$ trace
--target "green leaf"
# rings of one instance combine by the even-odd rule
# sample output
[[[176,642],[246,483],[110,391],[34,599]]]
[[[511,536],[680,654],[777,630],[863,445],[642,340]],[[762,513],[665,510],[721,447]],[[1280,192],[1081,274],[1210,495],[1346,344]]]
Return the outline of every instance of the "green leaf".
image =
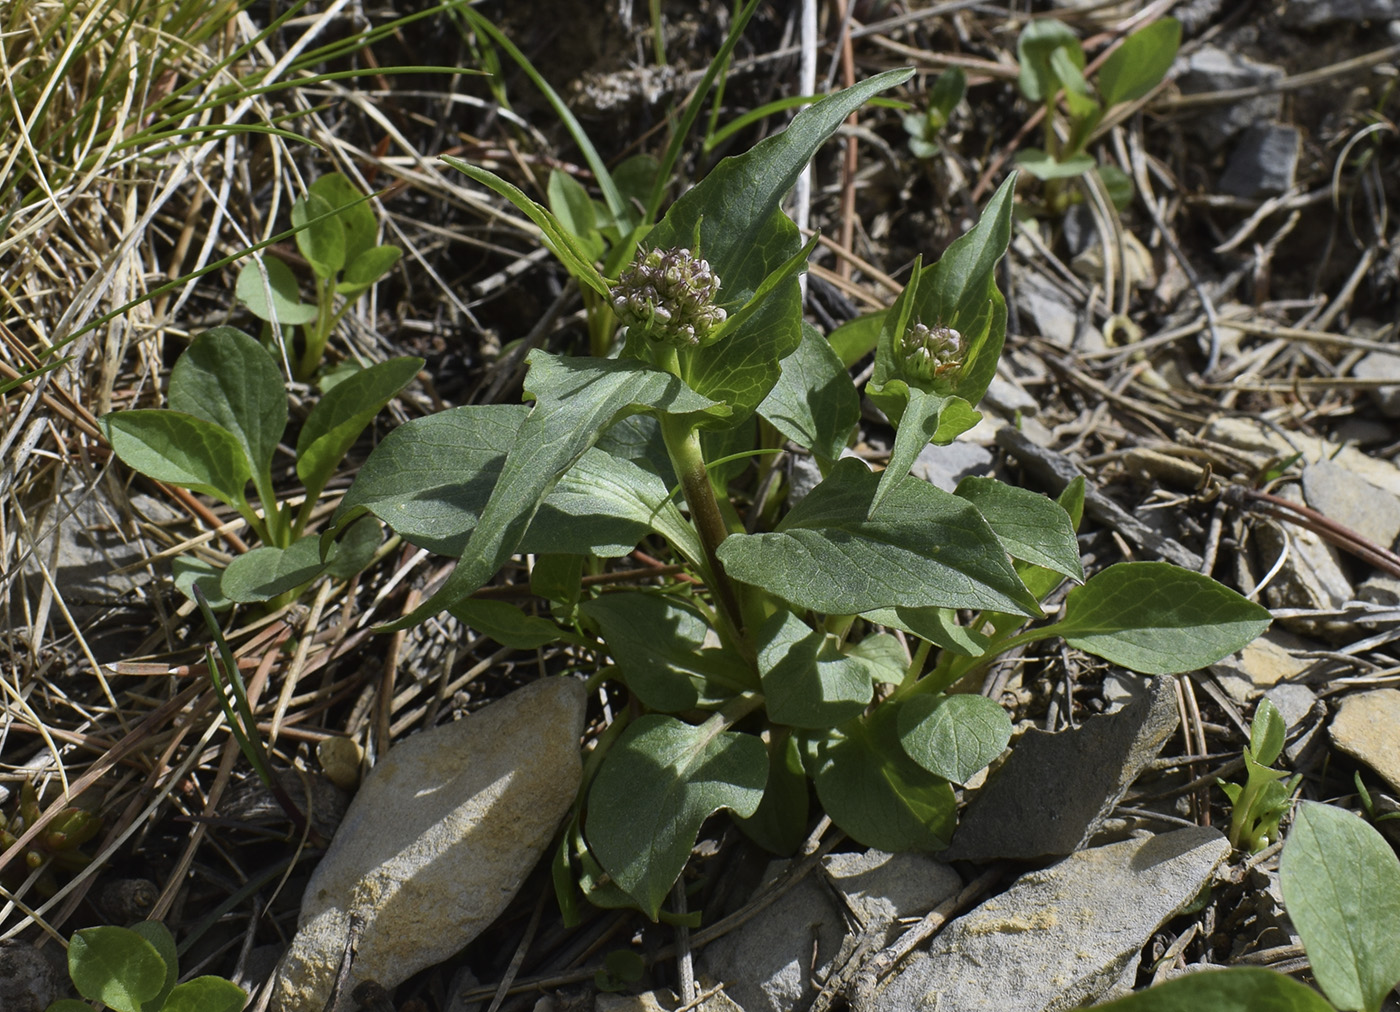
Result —
[[[579,605],[579,612],[597,625],[624,683],[649,708],[665,712],[679,712],[724,699],[746,686],[750,679],[742,665],[725,650],[704,646],[710,626],[696,610],[670,598],[637,592],[608,593]]]
[[[313,534],[296,540],[289,548],[259,547],[235,558],[224,571],[220,583],[222,594],[228,599],[239,603],[260,602],[307,584],[327,568],[320,555],[320,539]]]
[[[912,477],[897,484],[874,519],[867,516],[879,480],[858,459],[840,460],[829,475],[779,525],[774,533],[729,536],[717,551],[730,576],[769,591],[802,608],[833,614],[856,614],[894,606],[992,609],[1038,614],[1038,605],[1020,582],[994,533],[971,504]]]
[[[1081,69],[1085,66],[1084,54],[1076,35],[1064,24],[1056,20],[1043,18],[1030,21],[1020,35],[1017,44],[1018,59],[1020,64],[1019,85],[1022,94],[1033,103],[1049,102],[1063,84],[1053,70],[1051,60],[1056,50],[1064,48],[1075,66]]]
[[[269,322],[275,321],[285,327],[308,324],[316,320],[319,312],[315,305],[301,302],[298,283],[289,266],[275,257],[267,256],[258,261],[248,262],[241,267],[236,281],[235,294],[256,317]]]
[[[451,613],[470,628],[504,645],[515,649],[530,650],[564,639],[577,639],[552,621],[541,617],[529,615],[516,606],[503,601],[480,599],[468,599],[453,606]]]
[[[523,405],[470,405],[446,410],[411,421],[391,431],[371,453],[335,513],[333,530],[368,510],[397,533],[414,544],[445,556],[460,556],[495,485],[507,453],[530,409]]]
[[[336,172],[320,176],[309,186],[309,192],[322,200],[337,212],[333,220],[342,231],[343,264],[352,264],[376,243],[378,224],[374,213],[365,196],[342,173]]]
[[[751,817],[759,806],[767,776],[767,756],[762,742],[755,737],[709,726],[694,727],[668,716],[651,714],[637,718],[608,751],[589,793],[586,835],[590,848],[614,880],[654,921],[667,894],[686,864],[702,822],[716,811],[726,807],[741,817]]]
[[[241,1012],[249,997],[241,988],[229,981],[216,976],[201,976],[176,986],[171,992],[160,1012]]]
[[[698,252],[708,260],[722,281],[720,300],[728,307],[744,306],[769,275],[789,260],[803,245],[796,227],[778,208],[802,170],[820,146],[852,112],[874,95],[908,80],[912,70],[889,71],[822,100],[799,113],[786,130],[768,138],[741,155],[723,160],[697,185],[680,197],[645,239],[648,248],[692,248],[698,235]],[[733,406],[737,420],[758,407],[780,376],[780,362],[801,344],[800,290],[795,278],[787,278],[744,324],[731,330],[724,339],[685,357],[683,378],[698,393]]]
[[[948,781],[923,769],[905,754],[898,744],[895,707],[881,706],[870,715],[809,742],[806,764],[823,807],[835,824],[862,845],[892,852],[941,850],[946,847],[956,823],[956,800]]]
[[[868,621],[916,635],[940,647],[962,656],[979,657],[985,652],[989,641],[987,636],[958,624],[956,612],[946,608],[901,608],[877,609],[862,614]]]
[[[349,263],[336,286],[336,292],[347,297],[357,296],[370,287],[391,270],[402,257],[402,251],[399,247],[391,245],[379,245],[365,250]]]
[[[373,518],[365,517],[348,525],[348,530],[339,536],[332,547],[323,546],[321,550],[325,553],[325,572],[335,579],[348,580],[366,568],[383,542],[382,532],[379,524]]]
[[[773,733],[768,749],[769,759],[768,774],[761,803],[750,818],[736,818],[736,823],[742,831],[761,846],[776,854],[789,855],[794,854],[808,833],[809,785],[796,738],[789,733]]]
[[[1286,909],[1303,942],[1317,982],[1333,1004],[1342,1009],[1375,1012],[1400,978],[1400,860],[1379,832],[1351,813],[1316,802],[1301,802],[1280,862],[1280,882]]]
[[[516,550],[540,506],[561,477],[597,439],[600,433],[621,417],[644,410],[662,411],[678,415],[723,413],[725,409],[687,389],[676,377],[632,360],[574,359],[557,358],[536,350],[530,354],[526,390],[538,402],[520,426],[494,488],[457,566],[440,590],[416,610],[385,629],[407,628],[468,596],[487,582]]]
[[[166,976],[161,990],[156,996],[146,1003],[144,1012],[159,1012],[168,996],[178,981],[179,958],[174,938],[163,923],[148,920],[133,924],[129,929],[150,943],[160,956],[166,968]]]
[[[1253,760],[1263,766],[1270,766],[1277,758],[1282,750],[1286,735],[1286,726],[1282,716],[1273,702],[1263,695],[1257,705],[1250,727],[1250,750]]]
[[[779,379],[758,409],[759,413],[785,436],[826,462],[834,461],[845,447],[860,417],[859,396],[843,364],[826,340],[812,327],[804,322],[802,329],[802,343],[782,363]]]
[[[992,528],[1006,550],[1012,557],[1047,569],[1082,584],[1084,578],[1074,528],[1067,512],[1052,499],[1029,490],[1007,485],[992,478],[966,477],[958,485],[954,494],[972,503]]]
[[[1114,165],[1098,165],[1095,169],[1113,205],[1120,212],[1126,211],[1132,201],[1135,191],[1134,184],[1130,176]]]
[[[1281,973],[1261,968],[1232,967],[1224,969],[1193,973],[1115,1001],[1093,1007],[1114,1012],[1332,1012],[1332,1006],[1313,990]]]
[[[966,74],[960,67],[949,67],[943,71],[935,81],[928,93],[928,117],[931,125],[940,128],[950,120],[954,110],[966,93]],[[935,112],[938,118],[934,121]]]
[[[194,600],[194,587],[198,586],[210,608],[215,611],[222,611],[232,607],[234,602],[223,596],[220,585],[223,569],[191,554],[176,555],[171,561],[172,575],[177,590],[188,599]]]
[[[581,184],[573,176],[552,168],[546,190],[550,209],[563,227],[579,241],[581,250],[596,261],[604,253],[605,243],[598,231],[593,202]]]
[[[294,228],[300,229],[295,236],[298,249],[320,279],[330,279],[340,272],[346,262],[345,238],[343,228],[337,220],[330,202],[310,191],[305,197],[299,198],[292,205],[291,220]]]
[[[843,650],[848,656],[861,659],[869,665],[872,677],[875,681],[885,684],[900,684],[904,679],[910,663],[910,657],[904,645],[893,635],[883,633],[870,635],[853,645],[847,644]]]
[[[1000,755],[1010,740],[1012,724],[1004,709],[997,702],[980,695],[965,694],[933,696],[926,693],[914,696],[899,706],[897,724],[900,742],[906,753],[926,770],[955,783],[965,783]]]
[[[880,407],[891,406],[890,401],[903,401],[902,410],[898,412],[896,440],[885,469],[881,474],[879,487],[870,508],[872,514],[879,509],[885,497],[898,483],[906,478],[922,450],[932,441],[946,444],[981,418],[980,413],[973,411],[963,399],[925,390],[918,386],[910,386],[900,380],[884,385],[880,391],[872,392],[872,398]],[[950,416],[945,427],[945,417],[955,414],[955,404],[969,409],[956,424]]]
[[[451,156],[442,155],[443,161],[511,202],[541,230],[546,245],[579,283],[590,288],[605,299],[610,299],[611,287],[599,273],[587,251],[549,210],[532,200],[517,187],[493,173]]]
[[[835,727],[859,716],[873,697],[873,680],[870,665],[860,658],[844,656],[835,638],[820,630],[814,630],[791,612],[783,610],[770,617],[758,632],[758,661],[768,718],[774,723],[801,728],[819,729]]]
[[[78,992],[85,998],[101,1001],[118,1012],[140,1012],[144,1004],[159,995],[165,984],[167,968],[157,949],[147,940],[129,929],[112,926],[100,926],[80,930],[71,938],[68,953],[69,973]]]
[[[1044,634],[1059,634],[1072,646],[1144,674],[1174,674],[1206,667],[1244,647],[1267,628],[1272,618],[1268,610],[1203,575],[1164,562],[1130,562],[1110,566],[1068,594],[1064,620],[1043,630]]]
[[[168,410],[149,409],[114,412],[101,418],[102,429],[117,456],[126,464],[151,478],[213,496],[235,507],[246,505],[245,487],[251,475],[248,459],[238,439],[228,430],[192,415]]]
[[[1180,44],[1181,23],[1173,18],[1163,18],[1130,34],[1102,65],[1098,73],[1097,82],[1100,94],[1106,106],[1133,101],[1146,95],[1162,80],[1174,61]]]
[[[221,427],[236,436],[256,476],[268,470],[288,420],[287,394],[283,378],[270,355],[257,340],[234,328],[221,327],[200,333],[182,353],[172,370],[169,393],[170,407]],[[272,498],[273,490],[260,488],[258,492]],[[264,505],[270,508],[273,502],[265,500]]]
[[[389,401],[411,381],[423,366],[425,360],[414,357],[399,357],[365,368],[337,384],[319,400],[310,413],[298,437],[296,470],[310,499],[317,498],[349,450],[369,423]]]
[[[1017,152],[1014,159],[1016,165],[1042,181],[1078,177],[1095,168],[1096,164],[1093,158],[1086,154],[1076,154],[1062,160],[1057,160],[1040,148],[1028,147]]]
[[[828,336],[829,343],[845,368],[849,369],[865,356],[875,350],[887,311],[882,310],[857,317],[840,326]]]

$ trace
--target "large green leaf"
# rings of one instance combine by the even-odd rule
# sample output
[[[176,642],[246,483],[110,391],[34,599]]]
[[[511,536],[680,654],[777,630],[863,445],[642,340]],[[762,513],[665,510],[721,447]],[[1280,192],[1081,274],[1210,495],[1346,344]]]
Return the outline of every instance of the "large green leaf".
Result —
[[[154,947],[164,963],[166,970],[165,979],[161,991],[144,1005],[146,1010],[162,1010],[166,999],[176,985],[179,977],[179,961],[177,948],[173,936],[162,922],[148,920],[132,924],[129,929],[147,941]]]
[[[393,397],[408,384],[423,366],[423,359],[414,357],[401,357],[382,362],[361,370],[337,384],[320,399],[309,415],[298,437],[296,470],[310,499],[318,496],[364,428]]]
[[[814,630],[791,612],[781,610],[765,622],[758,635],[759,647],[758,660],[768,718],[774,723],[801,728],[816,729],[836,727],[860,715],[873,697],[873,679],[870,665],[864,659],[844,655],[833,637],[820,630]]]
[[[981,695],[961,694],[952,696],[919,694],[898,706],[897,725],[901,744],[907,754],[925,769],[952,782],[964,783],[999,756],[1010,740],[1012,724],[1004,709],[996,702]]]
[[[289,418],[285,383],[272,358],[257,340],[232,327],[219,327],[200,333],[180,356],[172,370],[169,393],[170,409],[198,417],[231,432],[241,444],[255,475],[268,469]]]
[[[265,601],[309,582],[326,569],[320,553],[319,538],[313,535],[300,538],[287,548],[261,547],[239,556],[225,569],[220,582],[220,589],[227,599],[241,603]]]
[[[348,263],[342,275],[342,279],[336,285],[336,292],[347,297],[357,296],[370,287],[394,267],[402,257],[402,251],[399,247],[390,245],[381,245],[372,247],[362,252],[352,261]]]
[[[1333,1007],[1312,989],[1279,972],[1255,967],[1231,967],[1186,975],[1118,1000],[1093,1007],[1114,1012],[1333,1012]]]
[[[1073,524],[1065,509],[1044,495],[1006,484],[991,478],[966,477],[958,485],[954,494],[972,503],[987,521],[1011,557],[1051,570],[1076,582],[1083,582],[1084,576]]]
[[[216,497],[233,506],[246,505],[245,488],[252,473],[245,451],[237,438],[226,429],[190,414],[168,410],[145,409],[114,412],[101,418],[102,429],[117,456],[129,466],[154,479]]]
[[[332,204],[312,191],[305,196],[297,199],[293,204],[291,215],[292,226],[300,230],[295,234],[298,249],[320,279],[332,279],[346,264],[345,231],[336,218]]]
[[[537,351],[530,353],[527,392],[537,403],[521,424],[496,483],[456,567],[441,589],[417,609],[388,628],[407,628],[465,598],[485,584],[516,551],[538,509],[558,481],[616,419],[648,409],[678,415],[723,415],[727,409],[695,393],[673,376],[633,360],[564,359]]]
[[[803,323],[801,345],[781,363],[781,376],[758,409],[761,415],[792,441],[816,454],[819,459],[833,461],[840,456],[860,416],[859,396],[843,364],[826,340],[812,326]]]
[[[144,1004],[158,996],[163,989],[167,975],[167,967],[157,949],[147,940],[129,929],[113,926],[100,926],[77,931],[70,941],[68,952],[69,973],[78,992],[85,998],[101,1001],[118,1012],[138,1012]]]
[[[341,231],[341,243],[343,250],[343,264],[349,266],[375,245],[378,227],[374,213],[364,195],[343,174],[336,172],[320,176],[309,186],[309,192],[322,200],[337,213],[332,220]]]
[[[247,1001],[248,996],[242,989],[228,980],[215,976],[201,976],[176,986],[171,992],[160,1012],[240,1012]]]
[[[452,607],[451,613],[469,627],[506,646],[522,650],[532,650],[564,639],[575,640],[579,638],[563,629],[554,622],[542,617],[527,614],[520,608],[505,601],[469,598]]]
[[[1372,827],[1353,814],[1326,804],[1303,802],[1299,806],[1280,862],[1280,882],[1286,909],[1304,944],[1315,978],[1328,998],[1340,1009],[1376,1011],[1400,978],[1400,861],[1386,840]]]
[[[711,704],[745,688],[751,677],[729,651],[704,646],[710,626],[696,610],[670,598],[638,592],[609,593],[581,604],[578,611],[597,625],[623,681],[649,709],[675,713],[692,709],[702,702]]]
[[[1097,84],[1105,106],[1132,101],[1147,95],[1163,78],[1172,65],[1180,45],[1181,23],[1173,18],[1163,18],[1130,34],[1102,65],[1097,76]]]
[[[808,160],[849,115],[873,96],[910,78],[912,70],[896,70],[883,73],[814,104],[797,115],[786,130],[762,141],[744,154],[724,160],[673,205],[644,241],[649,248],[698,247],[698,253],[708,260],[722,282],[720,301],[732,311],[747,303],[770,273],[782,266],[802,247],[797,228],[778,208]],[[788,278],[743,325],[732,329],[723,339],[687,357],[683,378],[696,391],[733,406],[737,417],[757,409],[777,381],[781,362],[800,345],[800,293],[796,278]]]
[[[894,606],[992,609],[1038,615],[1038,605],[1022,585],[994,532],[971,504],[918,479],[906,478],[888,495],[875,518],[867,516],[879,481],[859,460],[840,460],[829,475],[784,519],[775,532],[757,535],[732,535],[721,544],[718,554],[731,577],[759,586],[803,608],[834,614],[853,614]]]
[[[1052,68],[1051,61],[1056,50],[1063,49],[1078,68],[1084,68],[1085,60],[1081,45],[1072,30],[1062,22],[1053,19],[1043,18],[1029,21],[1018,38],[1017,49],[1020,66],[1019,85],[1023,95],[1031,102],[1040,103],[1049,101],[1063,84]]]
[[[837,731],[815,735],[809,741],[806,763],[823,807],[834,823],[859,843],[891,852],[940,850],[947,846],[956,822],[956,800],[948,781],[923,769],[905,754],[898,744],[895,707],[881,706],[868,716],[856,720]]]
[[[727,808],[742,817],[752,816],[758,807],[767,777],[767,757],[762,741],[751,735],[688,725],[667,715],[649,714],[636,719],[610,749],[589,792],[585,831],[589,847],[615,882],[653,919],[688,859],[703,821],[716,811]]]
[[[284,327],[307,324],[317,319],[319,311],[316,305],[302,302],[296,277],[284,262],[274,256],[266,256],[261,260],[262,270],[257,262],[248,262],[241,267],[235,285],[235,295],[258,318],[269,322],[276,321]]]
[[[1040,631],[1061,636],[1072,646],[1145,674],[1175,674],[1205,667],[1244,647],[1267,628],[1272,620],[1268,610],[1205,576],[1164,562],[1130,562],[1110,566],[1067,595],[1064,620]]]
[[[796,851],[808,833],[809,783],[802,761],[797,739],[789,733],[773,732],[768,743],[769,767],[762,801],[752,817],[735,820],[741,830],[757,843],[776,854],[791,855]]]
[[[530,409],[523,405],[471,405],[449,409],[411,421],[391,431],[370,454],[335,513],[335,530],[366,511],[374,514],[398,534],[414,544],[446,556],[460,556],[495,485],[506,456]]]

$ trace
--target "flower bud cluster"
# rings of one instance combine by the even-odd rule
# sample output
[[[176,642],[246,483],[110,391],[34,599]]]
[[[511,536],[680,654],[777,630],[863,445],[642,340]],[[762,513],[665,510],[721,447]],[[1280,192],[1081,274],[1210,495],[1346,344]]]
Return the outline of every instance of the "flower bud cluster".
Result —
[[[693,256],[687,248],[666,250],[652,249],[623,273],[613,290],[612,305],[620,321],[628,327],[637,327],[653,339],[679,348],[700,346],[726,320],[726,311],[715,304],[721,282],[706,260]]]
[[[905,372],[910,378],[929,382],[961,367],[962,337],[956,330],[942,326],[931,328],[921,323],[915,323],[906,330],[899,341],[899,358]]]

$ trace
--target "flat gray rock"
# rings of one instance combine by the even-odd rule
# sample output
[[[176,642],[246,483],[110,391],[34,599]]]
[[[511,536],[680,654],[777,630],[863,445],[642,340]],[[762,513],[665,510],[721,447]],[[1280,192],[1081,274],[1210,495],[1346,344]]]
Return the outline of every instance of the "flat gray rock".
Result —
[[[965,476],[990,476],[995,462],[992,453],[985,447],[966,441],[956,441],[944,446],[927,445],[923,448],[911,468],[911,474],[951,493]]]
[[[1400,18],[1400,0],[1291,0],[1284,10],[1284,23],[1292,27],[1315,28],[1338,22],[1383,22]]]
[[[1184,95],[1237,89],[1271,84],[1284,77],[1285,69],[1276,65],[1258,63],[1213,45],[1203,46],[1185,60],[1185,67],[1175,78]],[[1227,103],[1191,117],[1189,127],[1211,148],[1218,149],[1240,132],[1257,123],[1277,119],[1282,112],[1282,96],[1276,92]]]
[[[1400,417],[1400,356],[1377,351],[1367,354],[1352,367],[1352,375],[1359,378],[1373,380],[1394,380],[1397,385],[1385,385],[1369,388],[1369,394],[1383,414],[1391,418]]]
[[[1219,188],[1222,192],[1246,198],[1251,198],[1281,194],[1292,188],[1301,148],[1301,133],[1296,127],[1266,122],[1248,127],[1239,138],[1220,181]]]
[[[1305,467],[1302,477],[1303,496],[1310,507],[1384,548],[1390,548],[1400,536],[1400,498],[1377,487],[1343,466],[1327,459]]]
[[[847,921],[854,916],[863,932],[887,932],[879,944],[887,944],[899,918],[922,916],[961,888],[963,880],[948,866],[926,854],[870,852],[829,855],[823,862],[826,883],[811,874],[748,922],[699,951],[696,971],[708,988],[723,981],[727,994],[749,1012],[792,1012],[808,1007],[817,994],[817,981],[823,981],[853,944]],[[775,873],[783,863],[774,862]]]
[[[586,697],[583,681],[554,676],[530,684],[462,720],[413,735],[388,751],[367,777],[305,892],[298,933],[278,970],[272,1008],[286,1012],[322,1012],[347,938],[352,913],[364,919],[355,960],[338,1012],[349,1012],[352,986],[369,978],[390,989],[420,970],[443,961],[471,941],[501,913],[544,852],[575,797],[581,781],[580,748]]]
[[[957,920],[935,938],[929,951],[917,952],[874,993],[854,996],[854,1012],[1058,1012],[1106,997],[1134,966],[1151,934],[1197,895],[1229,851],[1228,840],[1215,828],[1191,828],[1079,852],[1048,869],[1023,875],[1004,893]]]
[[[1370,767],[1387,782],[1391,791],[1400,793],[1400,736],[1395,731],[1400,725],[1400,689],[1385,688],[1345,696],[1329,727],[1330,738],[1337,748]]]
[[[1146,763],[1155,757],[1179,723],[1171,678],[1152,678],[1145,695],[1112,714],[1092,717],[1076,728],[1055,733],[1031,729],[1016,742],[1008,759],[989,778],[963,816],[949,848],[940,855],[945,860],[1031,859],[1069,854],[1083,845],[1117,804]]]

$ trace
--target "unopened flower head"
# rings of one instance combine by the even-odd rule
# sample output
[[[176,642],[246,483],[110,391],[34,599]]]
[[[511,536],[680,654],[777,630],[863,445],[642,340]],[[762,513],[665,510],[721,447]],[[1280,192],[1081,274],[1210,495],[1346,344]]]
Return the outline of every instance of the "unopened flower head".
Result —
[[[951,328],[940,326],[931,328],[921,323],[915,323],[906,330],[899,341],[898,355],[904,371],[912,379],[930,381],[956,371],[962,364],[962,336]]]
[[[706,260],[693,256],[687,248],[666,250],[652,249],[624,272],[613,289],[612,305],[620,321],[629,328],[637,327],[653,340],[679,347],[699,347],[726,320],[726,311],[715,304],[721,282]]]

